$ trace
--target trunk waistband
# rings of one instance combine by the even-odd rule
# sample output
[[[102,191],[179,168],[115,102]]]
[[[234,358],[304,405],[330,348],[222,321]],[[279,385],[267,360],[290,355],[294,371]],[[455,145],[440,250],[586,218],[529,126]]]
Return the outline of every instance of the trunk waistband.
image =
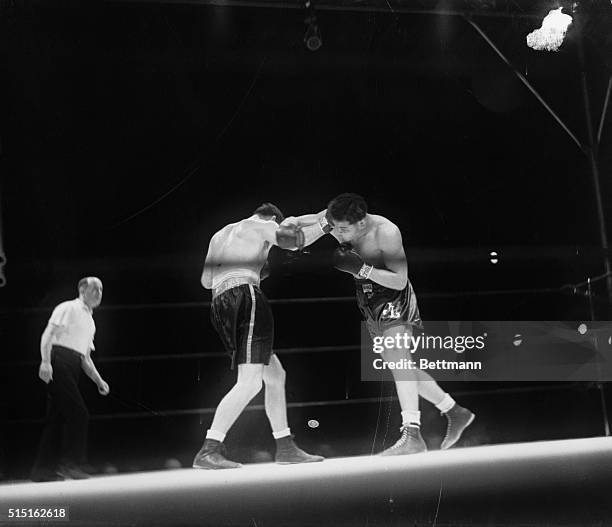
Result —
[[[236,277],[228,278],[221,282],[217,287],[213,289],[213,299],[229,289],[243,285],[252,285],[258,287],[260,282],[252,277],[243,276],[245,277]]]

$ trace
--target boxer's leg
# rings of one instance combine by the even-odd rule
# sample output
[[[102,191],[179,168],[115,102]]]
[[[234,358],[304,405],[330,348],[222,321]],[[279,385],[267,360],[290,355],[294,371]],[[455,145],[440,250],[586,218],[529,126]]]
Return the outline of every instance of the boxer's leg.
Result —
[[[324,457],[309,454],[301,449],[295,444],[288,425],[285,389],[286,372],[276,354],[271,354],[269,365],[264,366],[263,379],[265,386],[265,408],[276,442],[276,449],[275,462],[282,464],[287,464],[323,461]]]
[[[213,438],[223,442],[226,434],[239,416],[253,398],[258,394],[262,387],[263,370],[264,364],[238,364],[238,372],[237,381],[233,388],[226,394],[217,407],[213,421],[210,430],[224,435],[220,440],[216,437]]]
[[[286,373],[277,356],[272,354],[269,365],[263,367],[263,380],[265,384],[265,410],[275,437],[281,433],[288,429],[287,409],[286,404],[285,385]]]
[[[226,434],[247,405],[261,390],[264,364],[239,364],[237,381],[233,388],[226,394],[217,407],[211,428],[207,432],[206,438],[202,447],[195,457],[193,463],[193,468],[212,469],[239,468],[240,464],[226,459],[223,442]]]
[[[447,394],[443,391],[435,380],[427,373],[421,370],[416,370],[417,383],[419,395],[435,405],[441,404]]]
[[[418,378],[415,370],[397,370],[392,370],[402,414],[402,424],[407,425],[412,423],[420,426],[420,420],[418,394]],[[410,358],[409,350],[401,348],[393,348],[389,349],[385,349],[382,354],[383,358],[386,362],[396,362],[401,360]],[[391,337],[395,340],[397,335],[406,333],[411,336],[412,331],[410,326],[397,326],[383,330],[383,338]]]
[[[444,440],[441,445],[441,449],[447,449],[454,445],[460,438],[463,432],[474,420],[475,414],[469,410],[458,405],[450,395],[442,390],[435,380],[427,373],[420,370],[416,370],[418,381],[418,394],[436,406],[441,413],[447,418],[447,428]]]
[[[400,455],[417,453],[426,451],[427,447],[420,434],[420,417],[418,397],[418,379],[416,370],[397,370],[392,370],[402,414],[402,434],[399,440],[391,447],[382,452],[381,455]],[[403,359],[409,359],[409,350],[393,348],[383,351],[383,357],[386,362],[396,362]],[[388,328],[383,331],[383,337],[395,337],[399,334],[412,334],[411,325]]]

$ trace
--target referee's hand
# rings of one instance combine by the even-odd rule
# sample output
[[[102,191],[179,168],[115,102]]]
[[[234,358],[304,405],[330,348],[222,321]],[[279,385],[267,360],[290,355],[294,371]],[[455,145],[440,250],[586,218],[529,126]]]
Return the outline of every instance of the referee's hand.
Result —
[[[101,395],[105,396],[109,394],[110,390],[109,386],[105,381],[101,380],[100,384],[98,386],[98,390]]]
[[[39,378],[44,382],[48,384],[53,378],[53,369],[50,362],[41,361],[39,369]]]

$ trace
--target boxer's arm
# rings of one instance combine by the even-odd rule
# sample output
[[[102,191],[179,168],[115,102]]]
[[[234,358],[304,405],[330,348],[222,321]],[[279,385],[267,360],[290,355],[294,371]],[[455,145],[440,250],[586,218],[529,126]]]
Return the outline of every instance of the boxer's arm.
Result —
[[[301,228],[290,222],[285,222],[280,225],[273,221],[251,220],[248,225],[249,236],[255,235],[263,242],[267,242],[287,250],[295,250],[302,249],[304,245],[304,235]]]
[[[271,272],[271,268],[268,261],[266,261],[262,267],[260,271],[260,281],[263,281],[269,277]]]
[[[210,242],[205,261],[201,278],[201,283],[203,287],[207,289],[211,289],[213,281],[214,253],[215,245],[215,237],[214,235]]]
[[[203,271],[201,277],[201,284],[203,288],[208,289],[212,289],[212,269],[207,257],[207,259],[204,265]]]
[[[284,221],[290,220],[296,224],[302,227],[306,227],[314,224],[318,224],[321,220],[326,214],[326,208],[318,213],[301,215],[296,217],[287,217]]]
[[[304,246],[309,246],[326,234],[326,233],[321,226],[321,219],[325,217],[325,210],[317,214],[308,214],[295,217],[287,217],[280,225],[295,225],[300,227],[304,235]]]
[[[369,279],[385,287],[397,290],[401,290],[405,288],[408,282],[406,257],[403,247],[401,233],[397,227],[393,225],[385,225],[378,228],[377,241],[382,254],[386,269],[381,269],[373,268],[369,276]]]
[[[281,225],[287,225],[292,224],[301,227],[305,239],[304,246],[308,246],[315,242],[330,231],[331,233],[331,226],[328,230],[324,228],[326,215],[326,208],[322,211],[315,214],[308,214],[295,217],[289,217],[284,220]]]

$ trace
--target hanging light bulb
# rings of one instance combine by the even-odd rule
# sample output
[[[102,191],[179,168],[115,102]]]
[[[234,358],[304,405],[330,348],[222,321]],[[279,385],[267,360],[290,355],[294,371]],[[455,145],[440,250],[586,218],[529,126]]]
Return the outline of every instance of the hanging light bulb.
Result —
[[[311,51],[317,51],[322,45],[322,40],[320,31],[318,26],[317,19],[312,1],[310,0],[306,0],[304,5],[307,13],[305,20],[306,30],[304,38],[304,42],[307,48]]]
[[[317,51],[322,45],[322,40],[319,28],[315,17],[310,17],[305,20],[307,25],[306,34],[305,32],[304,40],[306,47],[311,51]]]

